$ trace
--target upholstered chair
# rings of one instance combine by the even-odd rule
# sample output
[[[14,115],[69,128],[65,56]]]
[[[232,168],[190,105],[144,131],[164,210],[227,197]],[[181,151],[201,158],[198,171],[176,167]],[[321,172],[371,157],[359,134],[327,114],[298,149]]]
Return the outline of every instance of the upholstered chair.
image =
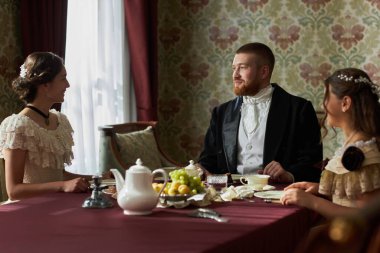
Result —
[[[136,162],[138,157],[142,160],[144,165],[153,170],[158,168],[169,167],[176,167],[182,165],[167,156],[161,149],[158,142],[157,123],[156,121],[140,121],[120,124],[101,126],[98,128],[100,132],[99,155],[99,164],[101,172],[105,172],[112,168],[116,168],[122,173]]]

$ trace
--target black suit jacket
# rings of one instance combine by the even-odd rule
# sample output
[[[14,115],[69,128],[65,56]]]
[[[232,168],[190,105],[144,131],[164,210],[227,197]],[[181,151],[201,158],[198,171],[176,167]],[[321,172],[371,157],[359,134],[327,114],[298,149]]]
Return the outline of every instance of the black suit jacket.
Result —
[[[321,170],[312,165],[322,161],[322,149],[320,129],[314,108],[310,102],[302,98],[292,95],[288,93],[276,84],[271,84],[274,88],[267,121],[264,145],[263,163],[264,167],[273,160],[279,162],[283,168],[293,174],[295,181],[308,181],[319,182]],[[213,109],[210,125],[205,136],[204,148],[200,156],[199,163],[211,173],[237,173],[237,146],[238,132],[241,114],[240,110],[242,102],[242,97],[238,97]]]

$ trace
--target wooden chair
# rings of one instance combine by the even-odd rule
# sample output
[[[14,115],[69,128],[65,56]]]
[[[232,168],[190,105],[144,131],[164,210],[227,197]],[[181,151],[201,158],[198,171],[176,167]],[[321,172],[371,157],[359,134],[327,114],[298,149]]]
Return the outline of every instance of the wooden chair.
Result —
[[[111,168],[116,168],[123,172],[131,166],[135,164],[135,160],[127,162],[125,158],[128,154],[128,150],[124,150],[124,154],[120,153],[123,149],[118,138],[124,134],[135,134],[144,133],[149,126],[153,132],[154,143],[158,149],[152,149],[159,154],[148,154],[151,155],[158,155],[160,162],[159,167],[171,167],[180,166],[182,165],[167,156],[161,149],[158,141],[157,126],[157,121],[141,121],[139,122],[134,122],[119,124],[101,126],[97,129],[102,133],[100,133],[99,154],[99,163],[100,169],[104,172],[108,171]],[[144,153],[144,149],[149,147],[143,146],[142,147],[132,146],[134,153],[142,154],[141,160],[146,162],[146,157],[143,157]],[[139,149],[141,150],[134,150]],[[153,169],[157,168],[150,168]]]
[[[8,199],[7,190],[6,192],[5,175],[5,163],[4,159],[1,158],[0,161],[0,202],[5,201]]]
[[[315,253],[323,252],[346,253],[380,253],[380,199],[378,194],[376,199],[353,215],[340,217],[334,219],[311,234],[306,242],[298,249],[297,253]]]

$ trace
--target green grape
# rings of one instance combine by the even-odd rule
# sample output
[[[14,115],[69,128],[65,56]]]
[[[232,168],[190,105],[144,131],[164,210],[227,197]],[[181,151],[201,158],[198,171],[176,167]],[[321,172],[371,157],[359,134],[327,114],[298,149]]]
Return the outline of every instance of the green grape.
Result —
[[[191,178],[194,179],[192,180],[198,183],[198,184],[201,183],[201,178],[196,176]]]

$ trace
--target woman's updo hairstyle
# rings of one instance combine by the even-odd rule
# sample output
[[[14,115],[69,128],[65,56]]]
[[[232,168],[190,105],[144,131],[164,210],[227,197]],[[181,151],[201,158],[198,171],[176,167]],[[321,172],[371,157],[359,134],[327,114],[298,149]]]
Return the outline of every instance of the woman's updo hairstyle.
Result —
[[[379,104],[380,96],[380,86],[373,83],[367,73],[359,69],[353,68],[346,68],[335,71],[325,82],[326,91],[324,101],[327,101],[329,94],[329,87],[331,87],[331,91],[341,100],[344,96],[349,96],[352,101],[352,110],[350,111],[353,126],[356,130],[364,132],[369,136],[373,136],[378,138],[378,143],[380,143],[380,102]],[[323,127],[327,116],[327,113],[322,121]],[[327,110],[324,102],[325,112]]]
[[[45,84],[52,81],[56,76],[63,68],[63,62],[62,58],[53,53],[49,52],[36,52],[29,55],[26,59],[24,63],[20,68],[20,76],[15,79],[12,83],[12,86],[14,90],[25,103],[30,103],[35,99],[37,92],[37,87],[40,85]]]

